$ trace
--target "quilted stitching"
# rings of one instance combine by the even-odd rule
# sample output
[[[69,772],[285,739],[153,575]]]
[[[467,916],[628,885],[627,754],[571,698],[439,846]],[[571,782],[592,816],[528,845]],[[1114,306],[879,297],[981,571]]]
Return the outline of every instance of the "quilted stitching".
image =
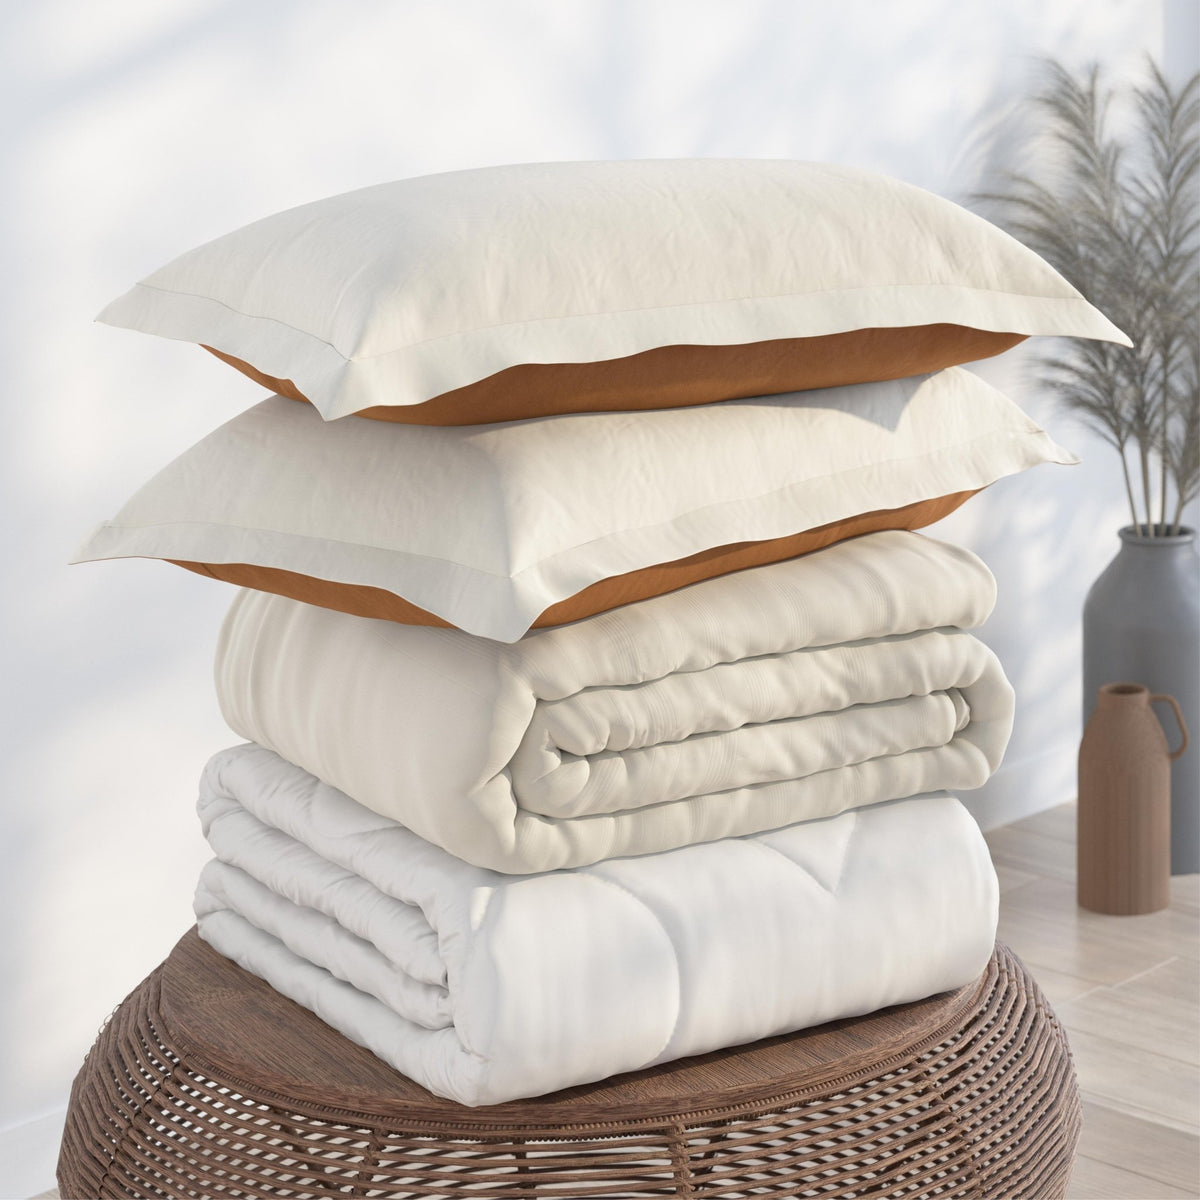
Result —
[[[797,868],[823,890],[834,896],[838,895],[847,866],[851,858],[851,849],[859,829],[859,810],[852,810],[836,819],[850,823],[850,828],[842,847],[842,851],[837,873],[832,887],[827,885],[802,863],[795,859],[772,841],[764,837],[744,839],[747,843],[780,856]]]
[[[300,794],[339,795],[261,747],[242,746],[218,756],[229,769],[209,771],[205,786],[255,790],[252,807],[264,822],[285,821],[312,853],[354,856],[342,864],[384,894],[407,889],[420,901],[446,967],[454,1027],[436,1036],[366,995],[367,979],[331,987],[330,968],[352,969],[353,956],[336,957],[337,927],[328,931],[331,942],[289,928],[287,944],[253,930],[256,915],[204,899],[197,907],[202,934],[222,951],[437,1093],[470,1104],[501,1102],[931,994],[966,982],[981,970],[994,942],[996,881],[979,830],[959,803],[945,794],[919,796],[766,833],[542,875],[508,876],[469,866],[396,826],[388,855],[370,852],[378,839],[347,840],[291,803]],[[484,888],[488,893],[487,920],[479,922],[473,899]],[[573,879],[607,885],[595,894],[570,891]],[[302,898],[306,880],[295,878],[287,889]],[[895,954],[895,944],[920,946],[920,953]],[[866,854],[872,870],[849,871]],[[787,866],[756,871],[753,864],[781,862]],[[271,864],[309,860],[289,854]]]

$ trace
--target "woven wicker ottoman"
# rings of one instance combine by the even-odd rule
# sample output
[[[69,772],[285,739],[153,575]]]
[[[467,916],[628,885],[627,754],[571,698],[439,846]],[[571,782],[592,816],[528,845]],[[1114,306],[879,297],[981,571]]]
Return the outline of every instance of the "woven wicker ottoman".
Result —
[[[751,1197],[920,1197],[1055,1200],[1065,1193],[1080,1125],[1078,1091],[1064,1034],[1034,982],[1011,952],[999,946],[979,984],[923,1002],[526,1101],[471,1110],[431,1095],[207,947],[193,930],[117,1010],[87,1057],[73,1088],[57,1175],[63,1197],[492,1197],[518,1198]]]

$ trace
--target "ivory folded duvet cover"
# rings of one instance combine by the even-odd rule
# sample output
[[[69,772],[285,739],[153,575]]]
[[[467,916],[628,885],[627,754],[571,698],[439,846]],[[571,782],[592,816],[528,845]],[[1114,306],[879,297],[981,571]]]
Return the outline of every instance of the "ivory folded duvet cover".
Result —
[[[505,1102],[915,999],[968,983],[982,970],[993,947],[997,886],[982,835],[959,801],[943,793],[880,805],[767,833],[540,875],[507,876],[462,862],[258,746],[245,745],[218,754],[205,770],[198,809],[216,858],[203,872],[195,901],[200,934],[210,944],[436,1094],[470,1105]]]
[[[221,632],[215,678],[224,715],[233,729],[470,863],[512,874],[551,870],[766,830],[893,798],[982,785],[1000,761],[1012,724],[1013,694],[993,654],[964,630],[984,620],[994,603],[994,581],[971,553],[910,532],[888,531],[848,541],[796,559],[739,572],[503,644],[450,629],[410,626],[341,614],[262,592],[240,592]]]

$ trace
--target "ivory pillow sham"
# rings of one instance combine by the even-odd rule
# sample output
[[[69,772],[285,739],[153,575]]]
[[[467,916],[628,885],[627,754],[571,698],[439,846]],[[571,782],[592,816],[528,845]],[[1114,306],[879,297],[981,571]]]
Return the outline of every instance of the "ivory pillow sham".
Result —
[[[792,161],[695,159],[511,165],[378,184],[273,215],[192,250],[149,276],[99,314],[102,322],[198,343],[280,394],[311,401],[327,420],[355,413],[401,422],[442,425],[493,422],[565,412],[660,408],[909,376],[999,353],[1030,334],[1071,335],[1128,343],[1126,338],[1040,257],[980,217],[921,189],[854,168]]]
[[[799,553],[859,532],[924,525],[996,479],[1042,462],[1075,462],[1007,398],[965,369],[951,368],[936,375],[669,410],[563,415],[509,424],[446,428],[374,423],[353,417],[327,426],[312,407],[273,396],[219,428],[166,467],[88,538],[73,561],[128,557],[158,557],[239,583],[344,611],[412,623],[444,623],[500,641],[515,641],[534,624],[569,620],[734,569]],[[623,577],[658,567],[632,584]]]

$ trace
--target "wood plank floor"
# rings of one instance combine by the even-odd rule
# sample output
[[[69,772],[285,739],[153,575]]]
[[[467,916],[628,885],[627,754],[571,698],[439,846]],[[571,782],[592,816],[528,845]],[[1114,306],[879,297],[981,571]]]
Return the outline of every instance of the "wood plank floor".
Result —
[[[1080,1151],[1067,1200],[1172,1200],[1200,1195],[1200,875],[1174,878],[1170,909],[1143,917],[1106,917],[1079,910],[1074,899],[1074,805],[1063,805],[987,835],[1001,884],[1000,935],[1030,967],[1067,1029],[1084,1099],[1084,1123]]]
[[[1107,917],[1078,909],[1074,894],[1075,806],[1065,805],[992,832],[987,838],[1001,883],[1000,937],[1024,960],[1050,1000],[1068,1032],[1084,1101],[1084,1132],[1067,1200],[1163,1200],[1200,1195],[1200,875],[1173,878],[1171,907],[1163,912],[1137,917]]]

